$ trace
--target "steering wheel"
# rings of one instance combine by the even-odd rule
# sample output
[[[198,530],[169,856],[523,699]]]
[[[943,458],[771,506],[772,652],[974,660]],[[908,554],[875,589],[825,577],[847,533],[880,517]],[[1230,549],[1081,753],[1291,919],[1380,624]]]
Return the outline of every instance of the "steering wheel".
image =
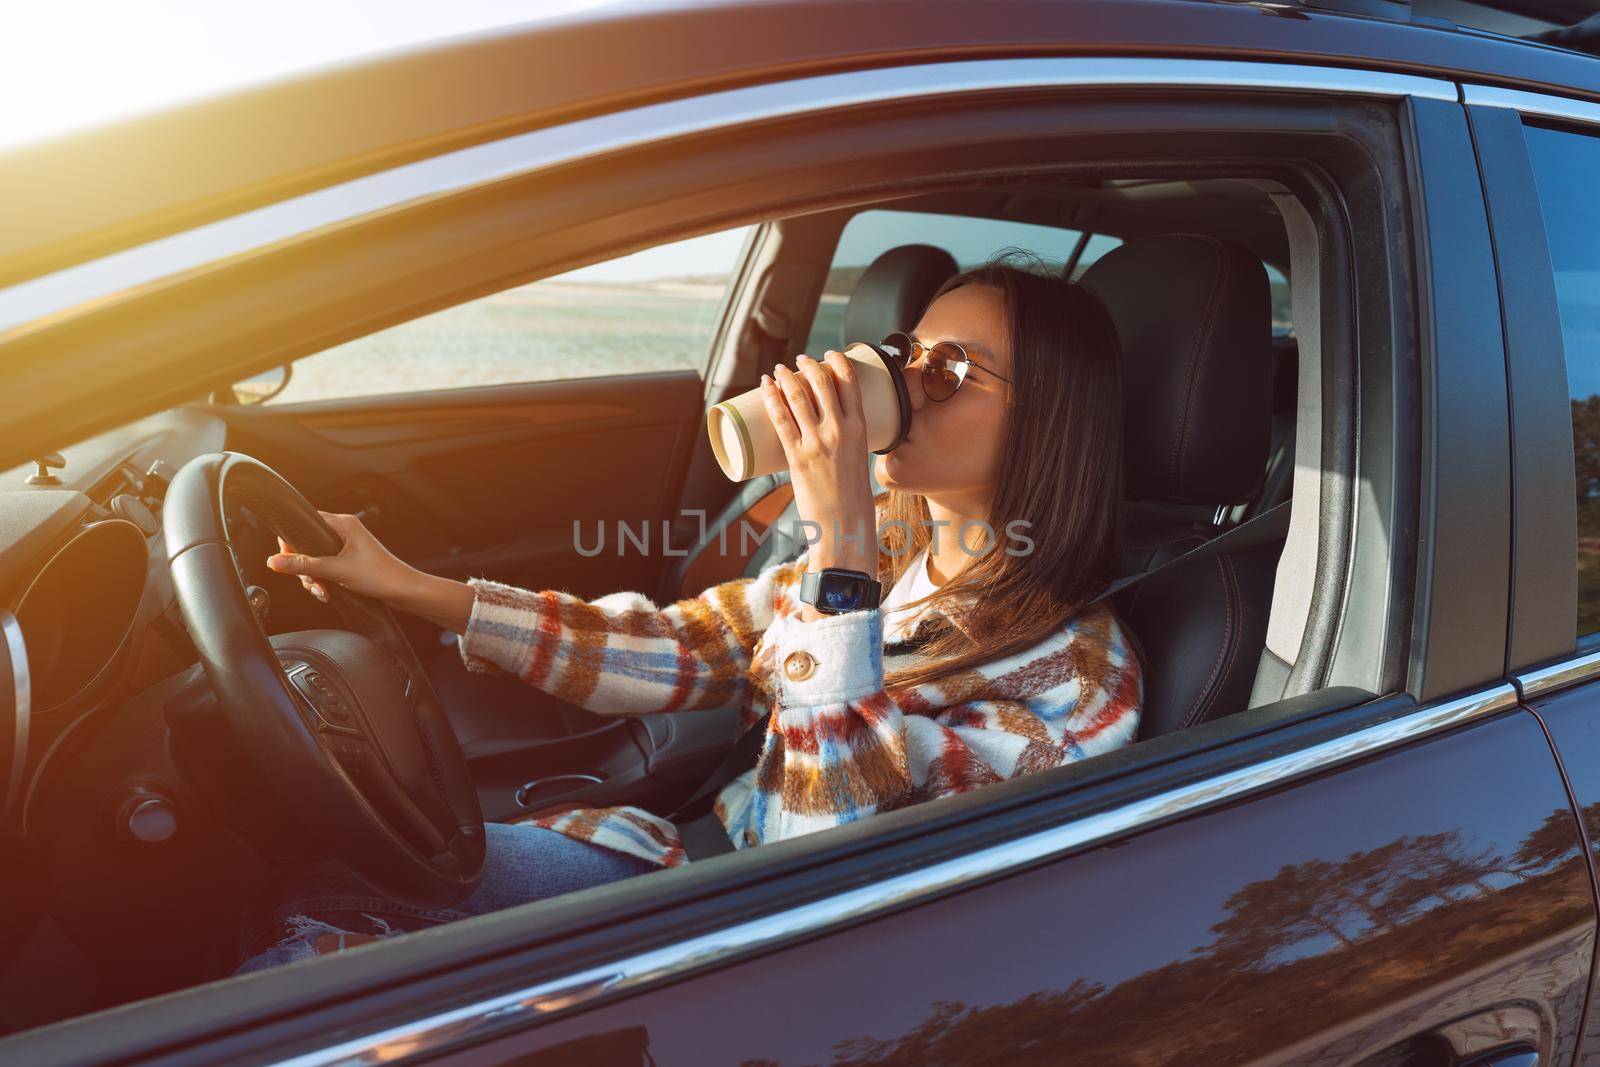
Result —
[[[221,451],[194,458],[171,479],[164,507],[164,540],[179,604],[202,665],[232,735],[300,829],[374,888],[404,903],[425,907],[447,907],[468,894],[481,878],[485,849],[483,819],[464,756],[426,674],[386,605],[324,583],[345,629],[302,631],[268,638],[246,594],[224,514],[225,499],[245,505],[299,552],[315,555],[337,554],[342,543],[307,500],[275,471],[249,456]]]

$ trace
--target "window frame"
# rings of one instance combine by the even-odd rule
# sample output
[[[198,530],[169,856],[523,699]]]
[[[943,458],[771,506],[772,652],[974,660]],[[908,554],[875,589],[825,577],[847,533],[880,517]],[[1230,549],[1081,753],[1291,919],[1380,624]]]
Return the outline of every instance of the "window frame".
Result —
[[[1549,112],[1566,110],[1561,100],[1468,85],[1463,87],[1478,153],[1487,206],[1493,228],[1503,309],[1511,396],[1515,534],[1507,660],[1507,672],[1517,676],[1525,697],[1600,675],[1600,633],[1577,637],[1576,520],[1574,460],[1567,372],[1554,273],[1537,181],[1524,135],[1525,125],[1567,120],[1564,131],[1600,138],[1600,107],[1574,105],[1571,113],[1553,117]]]
[[[526,989],[536,982],[578,981],[590,966],[718,929],[741,917],[751,921],[811,901],[836,899],[842,885],[872,885],[895,871],[931,871],[1010,843],[1002,868],[966,868],[964,885],[1104,841],[1091,835],[1079,838],[1066,851],[1041,855],[1013,850],[1063,827],[1090,827],[1097,818],[1158,799],[1174,789],[1227,780],[1237,792],[1189,795],[1192,806],[1163,813],[1141,808],[1150,821],[1198,811],[1222,798],[1257,790],[1492,713],[1508,705],[1506,687],[1493,687],[1419,712],[1417,691],[1365,700],[1359,691],[1328,689],[1121,750],[1090,763],[1040,773],[805,838],[776,843],[748,856],[718,857],[698,869],[664,873],[649,887],[624,882],[574,899],[558,898],[461,924],[450,935],[400,940],[284,974],[255,975],[246,1004],[227,982],[187,991],[115,1013],[55,1028],[35,1049],[80,1053],[86,1047],[118,1047],[118,1056],[144,1054],[151,1037],[126,1030],[130,1011],[161,1017],[160,1037],[181,1040],[200,1054],[304,1048],[307,1034],[371,1030],[481,1000],[489,991]],[[1405,516],[1417,457],[1407,450],[1411,413],[1400,353],[1376,342],[1343,351],[1392,363],[1389,373],[1356,381],[1355,368],[1325,357],[1326,396],[1344,397],[1350,407],[1334,411],[1324,455],[1328,471],[1356,475],[1357,434],[1393,434],[1386,448],[1365,450],[1372,462],[1393,462],[1396,473],[1385,487]],[[406,211],[409,233],[385,231],[383,221],[346,229],[309,249],[285,248],[234,270],[233,282],[272,281],[275,291],[314,279],[314,267],[341,251],[377,257],[387,238],[410,238],[419,257],[436,231],[414,232],[427,223],[460,239],[463,218],[488,230],[499,198],[463,196]],[[731,220],[725,198],[700,189],[663,196],[661,169],[653,169],[651,210],[618,212],[601,221],[571,225],[542,254],[567,263],[645,232],[654,237]],[[819,149],[873,139],[873,122],[886,121],[908,139],[939,129],[990,126],[998,108],[1013,122],[1023,117],[1014,90],[1002,90],[953,106],[936,120],[886,103],[828,124],[827,139],[791,127],[774,131],[772,142],[825,172]],[[1328,125],[1326,116],[1347,98],[1318,96],[1281,102],[1276,96],[1240,97],[1217,89],[1214,70],[1194,93],[1220,94],[1218,107],[1258,138],[1270,137],[1262,123],[1270,115],[1283,140],[1328,146]],[[1360,583],[1363,564],[1384,582],[1384,641],[1411,632],[1411,614],[1390,601],[1410,597],[1409,556],[1390,554],[1388,540],[1376,559],[1355,556],[1339,565],[1337,587],[1320,586],[1339,622],[1344,596]],[[1126,145],[1153,127],[1171,130],[1171,109],[1160,100],[1111,104],[1080,87],[1051,89],[1049,107],[1083,121],[1092,112],[1097,132],[1119,121]],[[1402,115],[1418,101],[1406,96],[1423,88],[1444,109],[1443,82],[1359,73],[1344,81],[1359,103],[1374,95],[1399,100]],[[1258,64],[1241,83],[1255,93],[1272,84],[1303,94],[1337,84],[1346,72]],[[1317,174],[1284,174],[1317,195],[1328,242],[1341,248],[1348,239],[1348,201],[1337,182],[1319,186]],[[1409,340],[1403,286],[1363,292],[1362,315],[1382,304],[1381,328],[1404,350]],[[601,200],[581,169],[546,184],[536,179],[499,193],[573,195],[581,184],[584,204]],[[896,166],[919,162],[902,153],[873,160],[874,194],[853,194],[860,203],[894,185]],[[799,180],[781,199],[791,207],[822,200],[824,187]],[[1348,486],[1329,478],[1320,506],[1354,507]],[[778,203],[746,188],[745,219],[771,212]],[[277,351],[232,357],[236,369],[272,366]],[[1394,426],[1366,417],[1369,403],[1395,403]],[[1126,84],[1149,84],[1151,67],[1131,62]],[[1420,118],[1419,126],[1449,122],[1448,113],[1434,108]],[[643,973],[619,992],[670,976],[659,971]],[[316,315],[296,322],[299,336],[315,335]],[[194,329],[219,329],[226,316],[204,318]],[[388,280],[400,300],[418,298],[400,282]],[[1282,759],[1314,751],[1319,762],[1300,764]],[[1335,329],[1327,330],[1324,353],[1339,350]],[[1349,333],[1372,330],[1366,318],[1344,325]],[[1350,161],[1324,157],[1319,161],[1332,173]],[[1428,654],[1446,655],[1446,636],[1426,648]],[[917,899],[949,889],[925,882]],[[1424,665],[1412,663],[1411,683],[1421,686]],[[1327,301],[1322,314],[1335,319],[1344,306]],[[855,921],[863,912],[833,913],[833,921]],[[120,1041],[85,1044],[116,1029]],[[1381,142],[1387,120],[1365,132]],[[1373,532],[1354,521],[1353,542]],[[217,350],[215,341],[190,354],[202,358]],[[1379,143],[1380,150],[1406,155],[1399,144]],[[114,315],[93,325],[127,325]],[[160,293],[144,311],[161,313]],[[1417,577],[1424,591],[1434,579],[1426,572]],[[1384,535],[1403,547],[1405,538],[1392,530]],[[1120,834],[1151,822],[1117,827]]]

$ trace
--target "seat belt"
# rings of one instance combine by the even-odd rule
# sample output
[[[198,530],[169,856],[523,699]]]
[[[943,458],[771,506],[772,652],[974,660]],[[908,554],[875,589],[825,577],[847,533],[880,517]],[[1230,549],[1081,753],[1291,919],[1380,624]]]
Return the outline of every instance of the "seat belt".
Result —
[[[724,787],[756,764],[770,715],[770,711],[739,737],[718,765],[691,797],[667,817],[677,828],[680,842],[689,860],[693,861],[736,850],[714,809],[716,796]],[[1286,538],[1288,532],[1291,501],[1284,501],[1265,512],[1155,567],[1114,581],[1088,604],[1098,603],[1130,587],[1187,564]]]
[[[1121,578],[1110,584],[1091,603],[1111,597],[1125,589],[1185,564],[1215,557],[1227,552],[1242,550],[1287,537],[1289,526],[1291,501],[1286,500],[1264,512],[1189,550],[1161,564],[1134,575]]]
[[[667,818],[676,825],[681,843],[690,861],[734,850],[734,846],[714,809],[716,797],[722,788],[756,764],[770,716],[770,710],[743,733],[728,750],[721,761],[690,798],[673,811]]]

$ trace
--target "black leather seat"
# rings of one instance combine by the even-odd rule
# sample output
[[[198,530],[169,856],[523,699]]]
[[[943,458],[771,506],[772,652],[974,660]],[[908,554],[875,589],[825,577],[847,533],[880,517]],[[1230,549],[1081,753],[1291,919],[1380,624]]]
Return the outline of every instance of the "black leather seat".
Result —
[[[1207,518],[1223,507],[1251,502],[1259,495],[1267,468],[1273,409],[1269,283],[1260,260],[1244,248],[1207,236],[1169,235],[1131,241],[1106,254],[1085,272],[1080,282],[1105,303],[1117,324],[1125,364],[1129,512],[1124,574],[1151,569],[1223,532]],[[1262,650],[1281,539],[1176,568],[1119,594],[1115,605],[1142,647],[1145,670],[1145,699],[1140,732],[1143,740],[1246,707]]]
[[[792,535],[798,520],[787,470],[742,482],[730,503],[707,525],[707,542],[680,562],[670,587],[681,597],[693,596],[716,584],[742,576],[753,576],[774,561],[794,558],[803,550],[803,542]],[[958,270],[951,254],[932,245],[902,245],[882,253],[866,269],[852,291],[844,316],[844,339],[877,342],[892,331],[912,329],[940,285]]]

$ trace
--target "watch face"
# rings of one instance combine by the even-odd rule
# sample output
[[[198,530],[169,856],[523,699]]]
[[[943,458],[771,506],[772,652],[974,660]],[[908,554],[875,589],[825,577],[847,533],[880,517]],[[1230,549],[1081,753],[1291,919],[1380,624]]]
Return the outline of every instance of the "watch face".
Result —
[[[828,609],[835,612],[842,612],[856,609],[864,601],[864,586],[860,579],[830,576],[821,591],[821,603]]]

